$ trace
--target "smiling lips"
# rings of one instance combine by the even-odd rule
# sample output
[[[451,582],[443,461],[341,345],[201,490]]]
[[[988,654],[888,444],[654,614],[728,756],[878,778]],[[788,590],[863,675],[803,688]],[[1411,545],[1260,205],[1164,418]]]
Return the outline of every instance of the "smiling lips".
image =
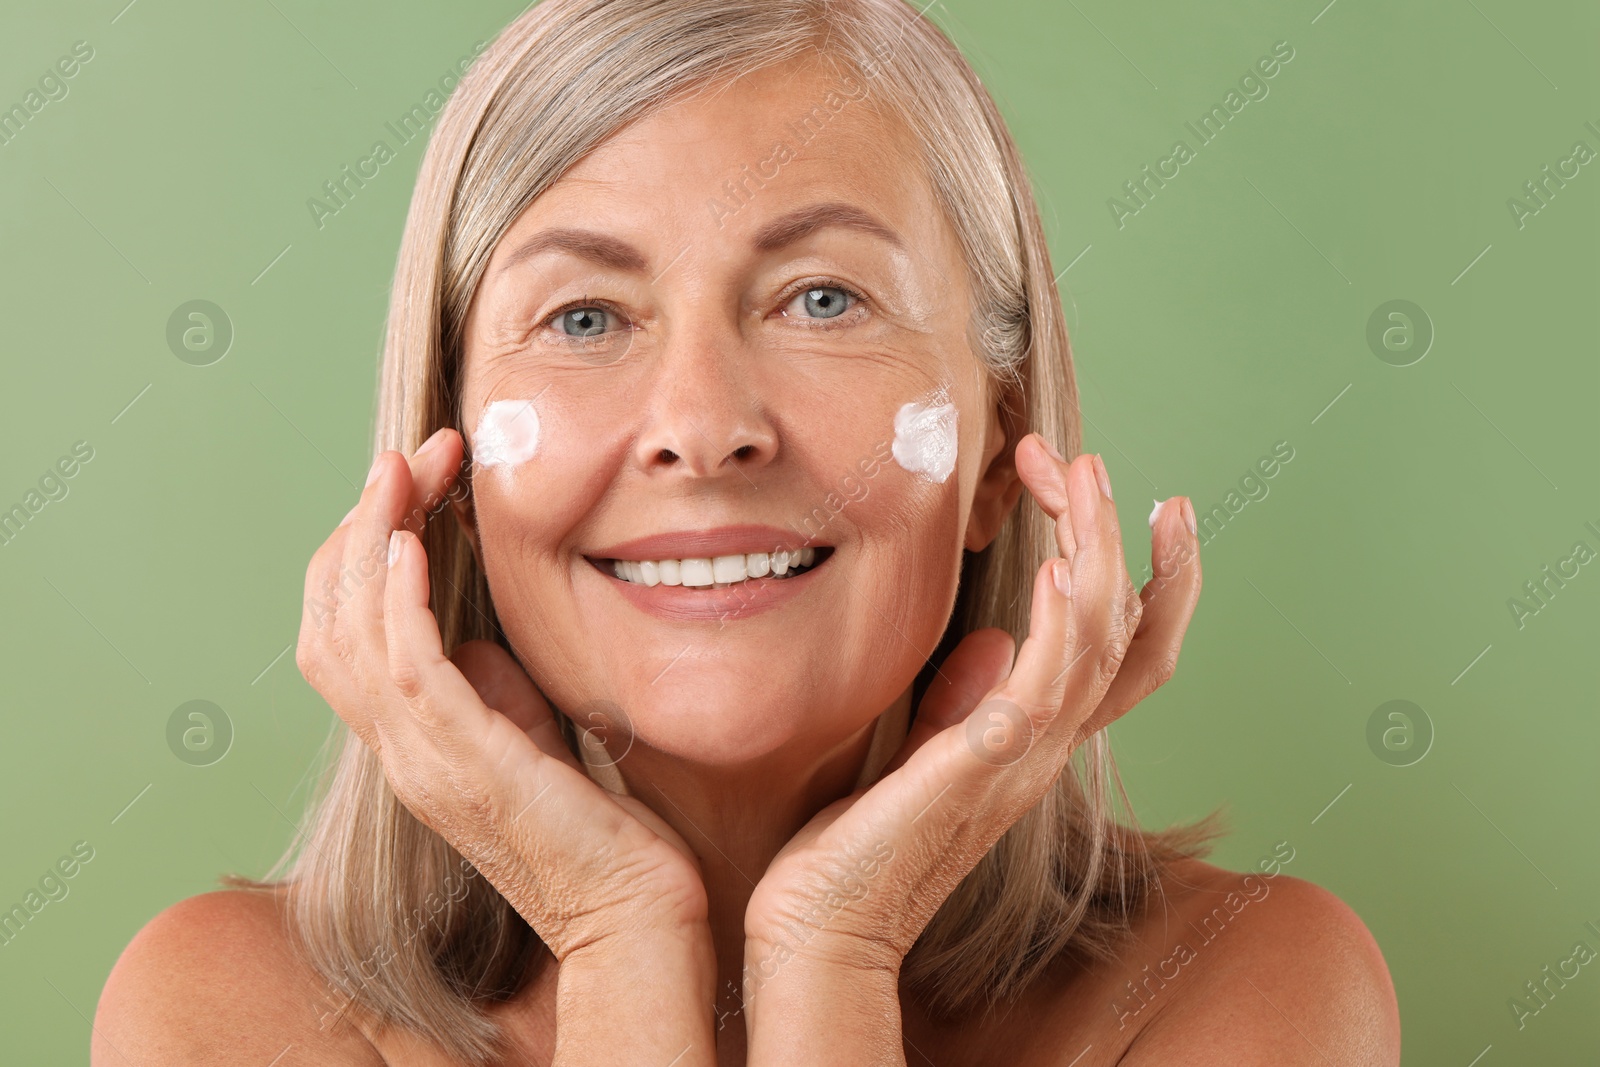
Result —
[[[668,619],[687,620],[739,618],[769,610],[812,585],[811,574],[834,553],[832,546],[803,544],[793,531],[762,525],[742,525],[648,536],[583,554],[599,571],[615,579],[612,586],[643,611]]]
[[[746,580],[766,577],[785,578],[815,564],[818,552],[810,546],[794,551],[759,552],[684,559],[638,560],[612,559],[611,564],[616,576],[626,581],[652,586],[657,585],[718,588]]]

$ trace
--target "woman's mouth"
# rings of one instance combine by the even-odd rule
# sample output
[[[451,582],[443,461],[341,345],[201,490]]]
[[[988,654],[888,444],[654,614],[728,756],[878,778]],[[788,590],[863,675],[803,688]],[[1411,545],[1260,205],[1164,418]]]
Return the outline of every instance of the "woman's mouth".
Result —
[[[680,622],[727,621],[754,617],[794,600],[819,581],[825,581],[835,546],[798,544],[790,531],[777,527],[751,524],[653,535],[587,552],[583,557],[607,580],[606,584],[636,609],[661,619]]]
[[[660,585],[673,587],[721,589],[758,580],[786,580],[797,576],[821,564],[833,551],[830,546],[807,547],[797,549],[712,556],[647,560],[619,559],[590,559],[596,567],[627,583],[652,587]]]

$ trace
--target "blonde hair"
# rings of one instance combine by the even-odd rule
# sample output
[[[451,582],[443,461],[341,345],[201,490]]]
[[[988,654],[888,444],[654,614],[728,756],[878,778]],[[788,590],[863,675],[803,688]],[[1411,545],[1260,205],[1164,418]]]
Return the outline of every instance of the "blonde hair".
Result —
[[[1070,459],[1081,449],[1077,399],[1063,311],[1030,182],[996,105],[954,44],[905,0],[544,0],[513,21],[469,69],[437,119],[417,181],[399,253],[387,328],[374,448],[412,451],[441,425],[460,427],[461,325],[490,254],[517,215],[571,166],[623,126],[661,106],[750,72],[808,55],[832,64],[844,84],[860,87],[916,133],[929,182],[960,240],[975,308],[970,338],[1005,403],[1011,448],[1028,429],[1042,432]],[[230,885],[291,888],[291,926],[309,960],[331,986],[377,1020],[417,1031],[462,1061],[480,1065],[498,1050],[499,1026],[481,1009],[518,991],[540,946],[536,935],[494,888],[394,798],[376,755],[340,723],[341,752],[330,762],[308,812],[301,847],[291,846],[265,879],[225,878]],[[1173,859],[1203,854],[1216,817],[1156,834],[1119,821],[1113,803],[1128,811],[1103,730],[1084,741],[1051,791],[1005,834],[944,902],[904,962],[903,975],[930,1009],[953,1018],[1015,995],[1065,952],[1102,960],[1115,957],[1133,914]],[[1033,575],[1055,549],[1050,520],[1035,506],[1019,506],[984,551],[966,554],[957,601],[941,646],[913,684],[918,697],[936,664],[966,632],[994,625],[1024,639]],[[483,574],[457,524],[445,517],[426,526],[433,604],[447,651],[475,637],[504,641]],[[571,721],[557,716],[576,750]]]

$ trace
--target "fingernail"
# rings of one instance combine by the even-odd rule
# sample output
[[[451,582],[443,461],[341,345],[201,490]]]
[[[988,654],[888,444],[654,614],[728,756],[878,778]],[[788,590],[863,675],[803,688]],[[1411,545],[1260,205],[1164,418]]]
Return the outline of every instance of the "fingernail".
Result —
[[[382,452],[374,460],[369,472],[365,485],[370,486],[377,478],[380,472],[380,467]]]
[[[402,547],[402,531],[396,530],[390,534],[387,562],[391,568],[398,558]]]
[[[1048,453],[1059,462],[1066,462],[1064,458],[1055,445],[1046,437],[1042,434],[1039,434],[1040,439]]]
[[[1149,526],[1153,529],[1156,523],[1159,514],[1162,507],[1165,502],[1160,500],[1154,500],[1154,506],[1148,518]]]
[[[1192,503],[1189,498],[1185,497],[1181,501],[1181,509],[1185,523],[1191,535],[1195,535],[1197,532],[1196,518]]]
[[[356,512],[359,508],[359,504],[355,507],[353,507],[341,521],[338,525],[341,527],[348,524]]]
[[[1095,454],[1093,458],[1097,477],[1101,491],[1108,500],[1113,500],[1108,474],[1100,454]]]
[[[1055,586],[1064,597],[1071,597],[1071,585],[1070,566],[1065,559],[1057,558],[1052,562],[1052,576]]]
[[[436,447],[441,438],[443,427],[433,433],[416,451],[413,458],[420,458]]]

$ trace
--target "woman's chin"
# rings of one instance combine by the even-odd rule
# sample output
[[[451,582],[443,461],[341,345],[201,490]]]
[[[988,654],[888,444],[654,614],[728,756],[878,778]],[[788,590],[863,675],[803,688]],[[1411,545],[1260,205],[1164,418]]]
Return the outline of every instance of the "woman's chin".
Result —
[[[744,688],[706,679],[683,679],[678,686],[668,686],[663,682],[639,693],[628,705],[627,728],[632,745],[631,754],[636,757],[646,752],[691,764],[728,768],[763,762],[776,753],[799,744],[809,748],[826,745],[835,731],[817,720],[816,708],[800,700],[750,700]],[[774,690],[784,692],[783,682],[774,679]],[[623,749],[608,742],[607,748],[615,754]],[[792,687],[789,692],[804,692],[804,688]]]

